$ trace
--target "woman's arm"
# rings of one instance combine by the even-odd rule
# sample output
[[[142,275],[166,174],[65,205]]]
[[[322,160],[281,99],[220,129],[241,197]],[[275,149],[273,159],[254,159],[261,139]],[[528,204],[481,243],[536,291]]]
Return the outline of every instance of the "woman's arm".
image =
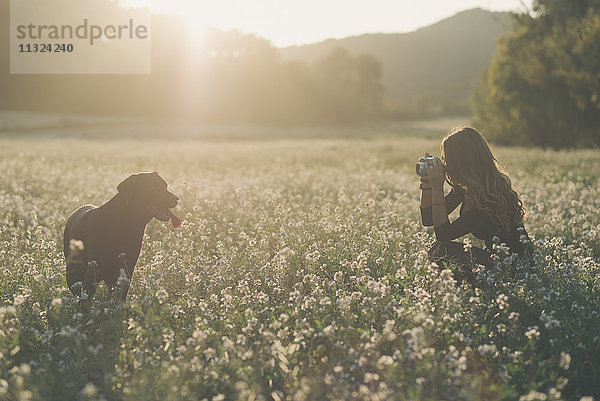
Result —
[[[474,211],[470,210],[451,223],[448,220],[440,225],[434,227],[436,238],[439,242],[451,241],[469,233],[477,220],[482,217]]]
[[[421,177],[421,182],[420,187],[421,191],[420,198],[420,208],[422,223],[425,226],[433,226],[431,210],[432,202],[432,189],[428,178],[424,177]],[[424,157],[429,157],[430,155],[425,152]]]
[[[432,204],[433,224],[437,240],[441,242],[450,241],[455,239],[470,232],[473,225],[473,220],[479,218],[472,209],[460,216],[457,220],[452,223],[449,222],[448,217],[447,200],[444,196],[443,186],[445,179],[445,171],[442,163],[439,159],[435,159],[433,167],[428,175],[432,188]],[[463,202],[466,196],[464,191],[454,188],[453,193],[453,203],[457,201],[459,196]]]
[[[448,217],[448,212],[446,206],[446,201],[444,195],[445,169],[440,159],[436,158],[433,165],[427,173],[427,178],[431,184],[432,192],[431,198],[433,226],[436,227],[449,222]]]
[[[420,208],[422,224],[427,227],[433,225],[432,214],[432,190],[428,180],[425,178],[421,178],[421,186],[420,184],[421,192],[421,197]]]
[[[425,209],[429,208],[432,204],[432,189],[428,179],[424,178],[421,178],[421,183],[420,187],[421,191],[420,204],[421,209]]]
[[[420,186],[421,192],[421,201],[420,205],[421,209],[426,209],[431,206],[431,186],[428,179],[425,177],[421,177],[421,182]],[[429,153],[425,153],[423,157],[430,157]],[[422,161],[422,157],[419,161]]]
[[[421,198],[421,209],[420,207],[422,222],[424,226],[433,226],[432,199],[432,189],[427,181],[428,189],[427,191],[423,191],[425,184],[423,184]],[[455,187],[445,196],[446,212],[450,213],[455,210],[458,205],[463,202],[464,196],[464,192],[459,188]],[[424,206],[425,203],[429,206]]]
[[[445,200],[444,196],[443,184],[438,188],[432,188],[432,208],[433,226],[436,227],[449,222],[448,218],[448,214]]]

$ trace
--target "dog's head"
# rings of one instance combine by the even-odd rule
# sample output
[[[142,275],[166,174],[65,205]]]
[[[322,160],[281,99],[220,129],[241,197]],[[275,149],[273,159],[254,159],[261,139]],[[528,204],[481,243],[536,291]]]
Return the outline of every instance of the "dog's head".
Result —
[[[181,221],[170,209],[176,207],[179,200],[178,196],[169,190],[167,182],[156,172],[143,172],[133,174],[120,183],[117,187],[118,192],[124,197],[126,205],[134,206],[138,210],[147,215],[162,221],[166,221],[170,220],[175,228],[181,226]]]

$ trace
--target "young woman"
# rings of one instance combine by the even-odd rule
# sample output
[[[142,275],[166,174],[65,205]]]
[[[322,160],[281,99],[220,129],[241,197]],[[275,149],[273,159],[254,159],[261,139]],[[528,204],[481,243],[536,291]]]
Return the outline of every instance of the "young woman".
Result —
[[[430,259],[437,262],[452,262],[460,268],[457,279],[461,282],[463,277],[472,283],[474,277],[472,270],[473,264],[491,265],[490,252],[495,237],[508,246],[512,252],[524,253],[523,236],[528,237],[523,226],[524,206],[517,191],[512,186],[509,176],[501,170],[484,137],[472,127],[464,127],[453,131],[441,142],[441,159],[435,158],[432,166],[421,178],[421,217],[424,226],[434,226],[437,241],[429,251]],[[464,244],[452,241],[469,233],[485,241],[485,249],[473,247],[469,250],[465,249]],[[448,215],[461,204],[459,217],[453,222],[449,222]],[[444,184],[445,180],[452,186],[451,191],[444,197]]]

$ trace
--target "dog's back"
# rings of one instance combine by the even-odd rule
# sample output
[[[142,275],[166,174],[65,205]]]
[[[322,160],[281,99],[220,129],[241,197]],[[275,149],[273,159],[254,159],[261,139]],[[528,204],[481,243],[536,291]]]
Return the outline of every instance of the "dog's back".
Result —
[[[95,209],[95,206],[87,205],[79,208],[72,213],[67,220],[64,233],[63,240],[64,253],[67,267],[66,272],[67,285],[70,287],[76,282],[83,281],[87,267],[87,254],[85,247],[87,239],[87,227],[89,223],[89,211]],[[84,249],[71,249],[71,240],[79,240],[83,242]]]

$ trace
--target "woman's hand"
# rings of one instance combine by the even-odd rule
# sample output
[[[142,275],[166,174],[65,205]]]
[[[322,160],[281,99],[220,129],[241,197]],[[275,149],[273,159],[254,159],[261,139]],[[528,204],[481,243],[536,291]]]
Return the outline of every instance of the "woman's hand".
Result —
[[[445,169],[443,164],[441,160],[437,157],[433,161],[433,166],[427,171],[426,176],[431,186],[435,190],[439,190],[443,189],[443,185],[446,177]]]
[[[429,180],[427,177],[423,176],[420,177],[421,185],[421,189],[431,189],[431,185],[429,184]],[[424,158],[429,157],[430,157],[430,154],[429,153],[425,153],[423,157],[419,158],[419,162],[424,162]]]

